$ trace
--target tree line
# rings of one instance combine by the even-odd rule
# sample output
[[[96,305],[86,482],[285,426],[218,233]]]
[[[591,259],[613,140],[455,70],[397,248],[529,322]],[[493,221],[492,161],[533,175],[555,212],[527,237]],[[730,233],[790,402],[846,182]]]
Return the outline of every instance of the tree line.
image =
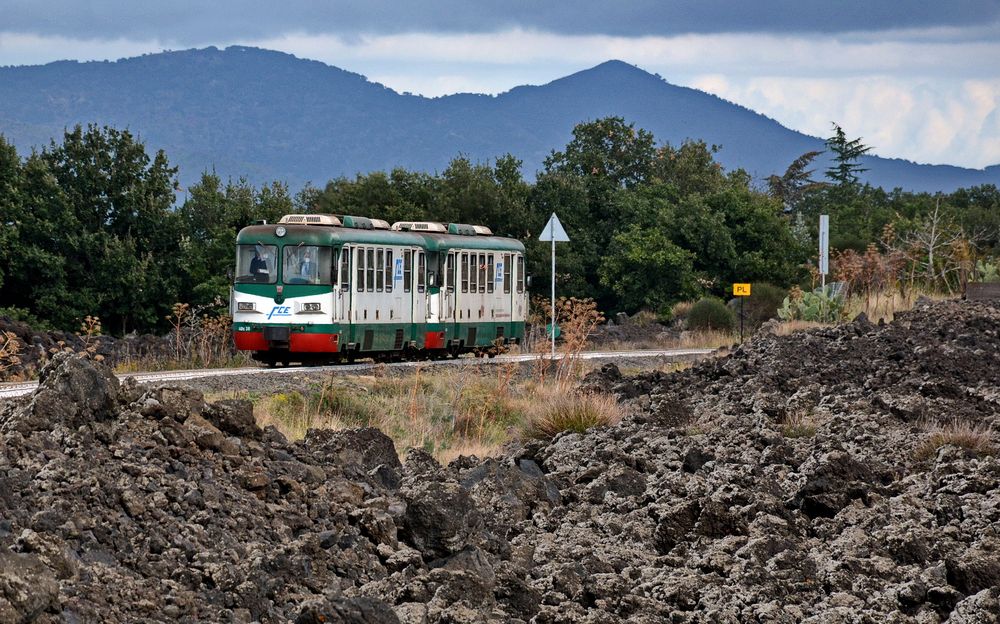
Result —
[[[235,233],[260,218],[273,221],[290,212],[320,212],[378,217],[388,221],[421,220],[482,224],[525,243],[536,288],[544,291],[549,279],[548,248],[535,239],[552,212],[558,213],[573,242],[558,246],[557,286],[561,295],[594,298],[605,312],[667,309],[672,303],[709,294],[724,295],[732,282],[769,282],[783,287],[807,284],[815,261],[816,216],[831,214],[833,247],[864,252],[870,244],[915,246],[935,227],[935,243],[922,246],[927,279],[941,287],[951,273],[942,267],[960,240],[968,253],[991,256],[1000,251],[1000,192],[992,185],[934,195],[876,188],[859,183],[861,157],[869,148],[837,127],[827,143],[834,164],[819,177],[811,167],[819,152],[804,154],[783,173],[757,185],[744,170],[726,171],[715,159],[718,148],[693,139],[675,147],[616,116],[578,124],[564,149],[552,152],[532,183],[525,180],[519,159],[509,154],[483,164],[459,155],[439,174],[396,169],[333,179],[321,188],[308,186],[293,195],[282,181],[256,187],[243,179],[224,181],[213,172],[204,172],[198,182],[182,190],[175,169],[161,150],[153,154],[130,131],[92,125],[67,130],[61,140],[23,158],[0,134],[0,313],[44,326],[74,330],[87,315],[97,315],[112,333],[163,331],[174,302],[185,301],[195,309],[221,309],[227,301]],[[886,228],[893,230],[894,242],[885,241]]]

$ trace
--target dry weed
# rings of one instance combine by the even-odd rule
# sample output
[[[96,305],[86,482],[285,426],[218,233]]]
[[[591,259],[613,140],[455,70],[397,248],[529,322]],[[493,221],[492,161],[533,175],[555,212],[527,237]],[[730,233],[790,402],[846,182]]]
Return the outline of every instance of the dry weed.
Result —
[[[623,415],[623,409],[613,396],[602,394],[584,394],[562,391],[556,388],[547,392],[548,396],[536,397],[532,402],[532,408],[522,426],[522,435],[529,438],[549,439],[562,432],[567,431],[582,433],[595,426],[609,426],[618,423]]]
[[[992,442],[992,429],[989,425],[972,423],[955,419],[944,424],[934,423],[923,423],[921,427],[928,435],[927,439],[917,447],[914,454],[917,460],[926,460],[934,457],[940,448],[947,445],[960,447],[968,450],[978,455],[997,455],[997,449]]]
[[[788,411],[780,421],[782,435],[786,438],[800,438],[813,437],[817,431],[818,421],[811,409],[797,409]]]

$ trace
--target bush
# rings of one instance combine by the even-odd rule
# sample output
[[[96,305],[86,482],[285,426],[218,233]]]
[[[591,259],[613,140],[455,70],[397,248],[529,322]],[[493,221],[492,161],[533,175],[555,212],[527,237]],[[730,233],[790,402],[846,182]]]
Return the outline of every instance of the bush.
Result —
[[[990,261],[984,260],[977,260],[974,273],[976,281],[985,282],[1000,282],[1000,260],[995,259]]]
[[[744,322],[747,327],[754,328],[758,327],[768,320],[776,317],[779,309],[783,306],[783,301],[788,294],[786,290],[770,283],[753,283],[751,294],[744,303]]]
[[[687,330],[732,330],[735,323],[735,315],[721,299],[706,296],[693,305],[687,316]]]
[[[803,292],[795,288],[784,300],[782,307],[778,311],[778,316],[784,321],[797,320],[817,322],[832,322],[838,320],[843,313],[845,300],[841,292],[834,294],[834,290],[829,285],[826,291],[814,292]]]
[[[609,426],[617,423],[622,418],[622,409],[613,396],[600,394],[559,393],[535,404],[535,409],[528,417],[524,427],[524,433],[528,438],[549,439],[564,431],[582,433],[594,426]]]

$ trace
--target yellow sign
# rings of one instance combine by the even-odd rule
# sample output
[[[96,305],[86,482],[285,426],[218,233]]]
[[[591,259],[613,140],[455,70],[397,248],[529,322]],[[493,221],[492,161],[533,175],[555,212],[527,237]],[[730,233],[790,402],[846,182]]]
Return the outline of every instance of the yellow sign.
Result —
[[[733,295],[737,297],[746,297],[751,295],[751,283],[733,283]]]

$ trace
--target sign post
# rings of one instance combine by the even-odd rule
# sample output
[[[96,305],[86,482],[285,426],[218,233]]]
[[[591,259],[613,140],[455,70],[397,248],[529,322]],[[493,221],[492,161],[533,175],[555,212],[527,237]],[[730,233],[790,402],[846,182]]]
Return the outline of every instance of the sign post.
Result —
[[[543,242],[546,241],[551,241],[551,324],[550,328],[551,342],[551,356],[554,360],[555,354],[556,323],[555,292],[555,242],[569,242],[569,238],[566,232],[555,213],[552,213],[550,219],[541,233],[538,240]]]
[[[744,339],[744,300],[751,295],[751,283],[733,283],[733,296],[740,298],[740,342],[742,343]]]
[[[820,215],[819,228],[819,270],[821,277],[821,288],[824,299],[821,301],[825,301],[826,295],[826,289],[825,284],[829,266],[829,215]],[[825,303],[821,313],[824,323],[826,320],[826,312]]]

